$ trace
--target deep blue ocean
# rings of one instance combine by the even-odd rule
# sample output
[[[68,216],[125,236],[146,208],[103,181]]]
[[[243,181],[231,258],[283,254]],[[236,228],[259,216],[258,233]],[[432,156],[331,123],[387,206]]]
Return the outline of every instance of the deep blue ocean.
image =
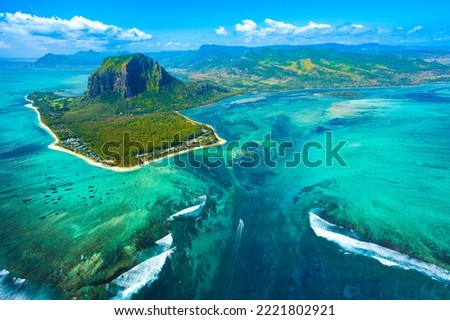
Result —
[[[224,165],[216,168],[207,165],[180,167],[188,159],[204,160],[205,151],[197,151],[131,172],[118,172],[91,166],[80,158],[47,148],[54,139],[39,125],[36,112],[26,106],[25,96],[31,92],[61,90],[68,95],[83,95],[91,69],[45,69],[14,61],[1,61],[0,71],[0,299],[112,299],[450,299],[450,267],[450,83],[438,83],[412,87],[317,90],[301,90],[277,93],[257,93],[227,99],[211,105],[182,112],[188,117],[211,125],[229,144],[209,150],[220,153]],[[169,215],[198,205],[201,195],[206,195],[206,201],[199,206],[198,216],[167,225],[164,221]],[[289,168],[287,164],[311,142],[316,146],[308,155],[310,161],[323,160],[322,164],[313,168],[301,163]],[[339,152],[346,165],[339,164],[334,158],[327,167],[327,131],[332,135],[332,146],[345,142]],[[276,147],[270,149],[258,147],[269,134]],[[255,144],[244,152],[227,145]],[[262,161],[269,153],[274,164],[270,166]],[[260,158],[250,169],[241,164]]]

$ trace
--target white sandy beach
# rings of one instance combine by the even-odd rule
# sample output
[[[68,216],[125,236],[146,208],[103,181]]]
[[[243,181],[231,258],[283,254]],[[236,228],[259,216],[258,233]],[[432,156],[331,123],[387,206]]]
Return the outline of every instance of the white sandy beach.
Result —
[[[205,125],[209,127],[214,133],[218,140],[216,143],[207,146],[203,146],[197,147],[190,149],[172,153],[160,158],[149,161],[144,162],[143,164],[131,167],[117,167],[109,166],[105,164],[97,162],[83,155],[79,154],[75,152],[61,147],[57,145],[60,141],[58,138],[50,128],[42,122],[41,116],[38,108],[32,105],[32,101],[25,97],[26,100],[30,102],[24,106],[32,109],[37,113],[39,125],[51,135],[55,140],[47,147],[50,149],[67,153],[82,159],[89,164],[96,167],[117,172],[129,172],[137,170],[150,164],[156,162],[179,155],[193,151],[198,150],[205,148],[213,147],[225,144],[227,141],[219,136],[216,132],[212,126],[205,124],[200,123],[193,120],[185,116],[178,112],[175,112],[183,117],[188,121],[192,123]]]

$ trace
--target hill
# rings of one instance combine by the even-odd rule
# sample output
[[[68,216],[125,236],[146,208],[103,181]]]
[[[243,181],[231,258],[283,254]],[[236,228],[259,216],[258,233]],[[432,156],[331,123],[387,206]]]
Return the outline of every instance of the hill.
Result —
[[[233,93],[210,81],[184,82],[170,75],[157,61],[142,54],[134,54],[106,58],[100,67],[89,78],[87,90],[82,104],[93,104],[107,101],[112,108],[120,107],[116,113],[127,113],[140,114],[158,111],[173,111],[207,104],[232,94]]]

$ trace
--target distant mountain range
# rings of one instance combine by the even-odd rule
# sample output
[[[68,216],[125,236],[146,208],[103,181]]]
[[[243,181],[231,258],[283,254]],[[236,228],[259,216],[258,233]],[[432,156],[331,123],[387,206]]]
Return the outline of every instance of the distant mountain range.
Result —
[[[285,90],[290,89],[377,86],[410,85],[437,80],[446,80],[450,78],[450,67],[442,63],[450,59],[450,52],[442,49],[385,46],[374,44],[370,44],[355,46],[349,46],[334,44],[325,44],[312,46],[276,46],[252,48],[240,47],[229,47],[210,45],[204,46],[195,51],[163,52],[152,54],[158,61],[174,74],[192,80],[208,80],[216,82],[227,88],[239,88],[244,91],[261,90]]]
[[[165,65],[165,62],[174,65],[194,59],[206,59],[215,56],[223,56],[238,57],[247,52],[256,52],[266,50],[276,50],[287,51],[296,49],[333,50],[337,52],[395,55],[423,58],[435,57],[442,55],[450,55],[450,48],[442,47],[399,46],[391,46],[372,43],[357,45],[346,45],[331,43],[326,44],[308,45],[299,46],[279,45],[256,47],[232,46],[208,45],[203,45],[197,50],[174,51],[149,52],[145,54],[155,58]],[[80,51],[70,55],[49,53],[33,62],[36,66],[49,67],[72,66],[99,66],[106,57],[118,55],[128,54],[128,52],[97,52],[93,50],[87,51]]]
[[[408,85],[418,84],[429,81],[450,79],[450,50],[443,48],[388,46],[376,44],[352,45],[328,44],[302,46],[288,46],[284,45],[259,47],[204,45],[197,50],[179,51],[167,51],[146,54],[156,60],[174,75],[183,80],[208,81],[216,83],[230,91],[248,92],[254,90],[281,90],[306,88]],[[58,55],[48,54],[35,62],[35,66],[58,67],[98,66],[112,53],[89,51],[82,51],[71,55]]]
[[[80,51],[70,55],[49,53],[38,59],[34,63],[35,66],[42,67],[67,67],[96,66],[100,65],[105,58],[109,56],[117,55],[119,53],[105,52],[97,52],[93,50],[87,51]]]
[[[404,57],[414,57],[423,58],[434,57],[438,55],[450,55],[450,48],[442,47],[401,46],[397,46],[383,45],[374,43],[370,43],[358,45],[347,45],[332,43],[327,44],[305,45],[299,45],[295,46],[287,45],[278,45],[255,47],[233,46],[209,45],[203,45],[197,50],[175,51],[170,51],[152,52],[146,54],[160,60],[162,64],[166,60],[169,62],[175,62],[179,60],[196,59],[203,59],[214,56],[232,56],[236,57],[241,56],[247,52],[257,52],[267,50],[273,50],[288,51],[301,49],[322,50],[333,50],[338,52],[355,53],[393,55],[400,55]]]

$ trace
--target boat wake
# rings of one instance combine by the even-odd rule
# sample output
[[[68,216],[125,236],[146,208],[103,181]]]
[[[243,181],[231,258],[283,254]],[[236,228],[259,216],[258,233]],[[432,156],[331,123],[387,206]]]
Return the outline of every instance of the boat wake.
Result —
[[[232,253],[232,256],[235,258],[237,255],[237,253],[241,243],[242,233],[245,225],[242,219],[239,219],[239,223],[238,223],[236,235],[235,242]]]
[[[396,251],[373,243],[361,241],[352,236],[352,232],[331,223],[321,218],[316,213],[319,211],[314,209],[309,212],[309,219],[311,227],[316,235],[326,239],[337,244],[344,250],[350,253],[361,255],[378,260],[382,264],[387,266],[401,268],[405,270],[415,270],[432,278],[445,283],[450,283],[450,272],[433,264],[425,262]]]

